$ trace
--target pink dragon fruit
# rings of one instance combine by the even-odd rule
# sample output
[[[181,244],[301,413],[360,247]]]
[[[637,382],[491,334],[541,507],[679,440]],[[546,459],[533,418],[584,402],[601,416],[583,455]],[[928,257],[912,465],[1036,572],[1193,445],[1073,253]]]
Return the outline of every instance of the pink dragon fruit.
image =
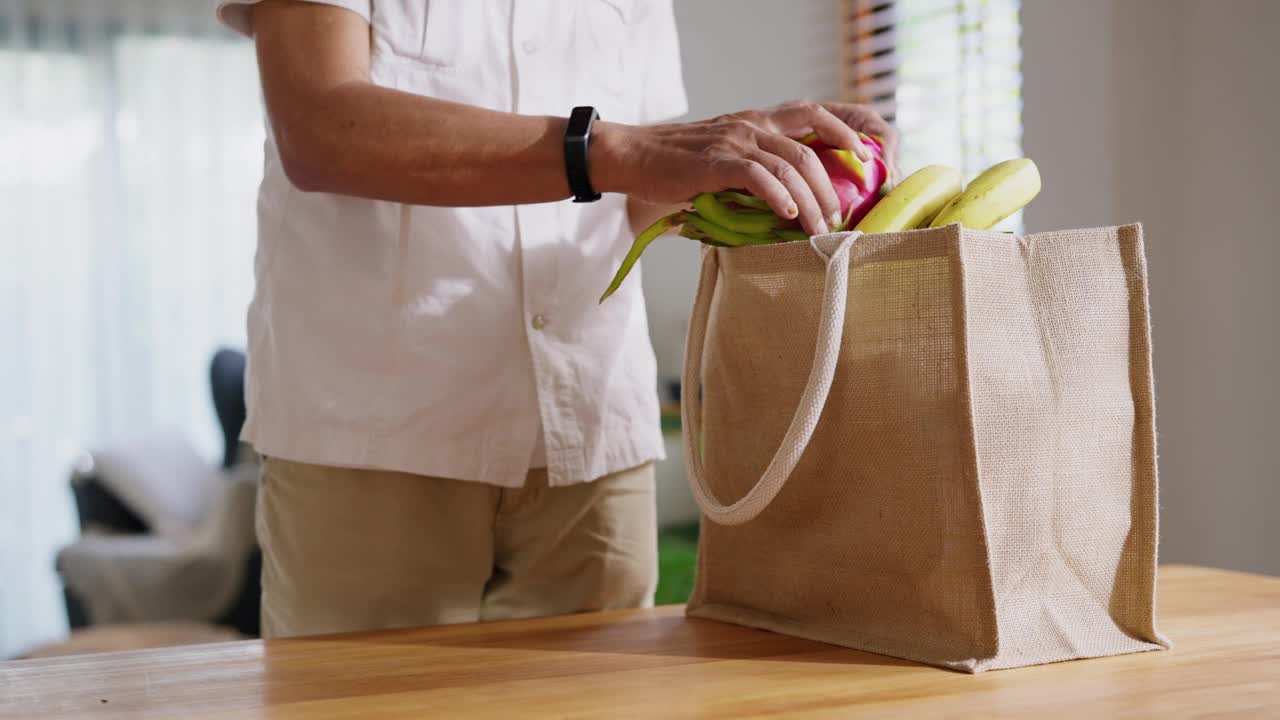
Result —
[[[852,151],[832,148],[812,134],[800,140],[816,151],[830,178],[840,203],[842,222],[833,231],[853,227],[866,215],[888,188],[888,169],[883,157],[884,150],[882,142],[872,136],[858,133],[863,142],[874,153],[870,162],[861,161]]]

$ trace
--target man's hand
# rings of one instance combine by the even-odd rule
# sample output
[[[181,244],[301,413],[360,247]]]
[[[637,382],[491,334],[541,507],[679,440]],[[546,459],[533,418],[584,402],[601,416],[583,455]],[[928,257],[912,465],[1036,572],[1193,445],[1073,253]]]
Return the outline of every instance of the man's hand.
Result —
[[[854,129],[869,135],[879,136],[883,140],[885,161],[889,168],[889,176],[895,183],[899,179],[900,173],[897,163],[898,137],[895,129],[891,126],[870,106],[852,103],[828,103],[823,106],[841,120]]]
[[[652,204],[680,203],[699,193],[742,187],[765,200],[780,217],[798,218],[807,232],[821,235],[839,220],[839,201],[815,152],[795,139],[814,131],[827,145],[852,150],[865,160],[872,156],[854,130],[882,136],[890,157],[897,143],[894,131],[877,113],[861,105],[790,102],[770,109],[746,111],[697,122],[640,127],[598,122],[593,138],[590,172],[596,190],[622,192]]]

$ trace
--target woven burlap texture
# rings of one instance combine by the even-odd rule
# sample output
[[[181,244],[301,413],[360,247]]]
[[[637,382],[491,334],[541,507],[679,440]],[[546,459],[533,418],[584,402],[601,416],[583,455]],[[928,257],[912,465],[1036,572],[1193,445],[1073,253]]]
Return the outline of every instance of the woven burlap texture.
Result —
[[[971,672],[1169,647],[1155,625],[1157,518],[1154,419],[1146,272],[1140,225],[1024,235],[950,227],[879,235],[836,234],[802,242],[706,251],[686,349],[685,442],[703,449],[690,463],[691,484],[705,513],[691,614]],[[824,350],[837,360],[823,393]]]

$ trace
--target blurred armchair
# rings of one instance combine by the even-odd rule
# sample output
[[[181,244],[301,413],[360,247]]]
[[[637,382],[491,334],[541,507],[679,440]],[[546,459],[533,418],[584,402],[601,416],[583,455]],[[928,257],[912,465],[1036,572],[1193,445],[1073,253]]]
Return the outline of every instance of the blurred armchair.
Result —
[[[74,472],[71,480],[82,536],[58,554],[57,567],[63,579],[68,616],[72,628],[109,623],[194,620],[229,626],[244,634],[258,635],[261,557],[253,531],[258,472],[256,458],[237,439],[245,419],[243,353],[221,349],[212,360],[210,374],[213,402],[224,436],[224,452],[219,466],[202,460],[182,435],[166,431],[89,454],[89,462]]]

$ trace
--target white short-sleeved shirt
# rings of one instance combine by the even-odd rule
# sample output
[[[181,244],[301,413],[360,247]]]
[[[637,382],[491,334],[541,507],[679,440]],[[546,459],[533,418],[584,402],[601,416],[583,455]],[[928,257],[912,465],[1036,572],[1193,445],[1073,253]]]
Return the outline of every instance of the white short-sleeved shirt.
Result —
[[[654,361],[638,272],[605,304],[596,303],[630,242],[623,196],[609,195],[591,205],[562,202],[517,206],[454,208],[408,205],[298,190],[286,179],[269,132],[260,194],[256,289],[248,317],[248,417],[243,436],[264,454],[317,464],[388,469],[513,487],[522,485],[530,467],[546,464],[552,486],[583,482],[663,457]],[[687,111],[671,0],[313,0],[347,8],[370,21],[373,82],[402,91],[514,113],[566,116],[574,105],[595,105],[605,120],[650,124]],[[250,33],[249,0],[220,2],[219,18],[239,32]]]

